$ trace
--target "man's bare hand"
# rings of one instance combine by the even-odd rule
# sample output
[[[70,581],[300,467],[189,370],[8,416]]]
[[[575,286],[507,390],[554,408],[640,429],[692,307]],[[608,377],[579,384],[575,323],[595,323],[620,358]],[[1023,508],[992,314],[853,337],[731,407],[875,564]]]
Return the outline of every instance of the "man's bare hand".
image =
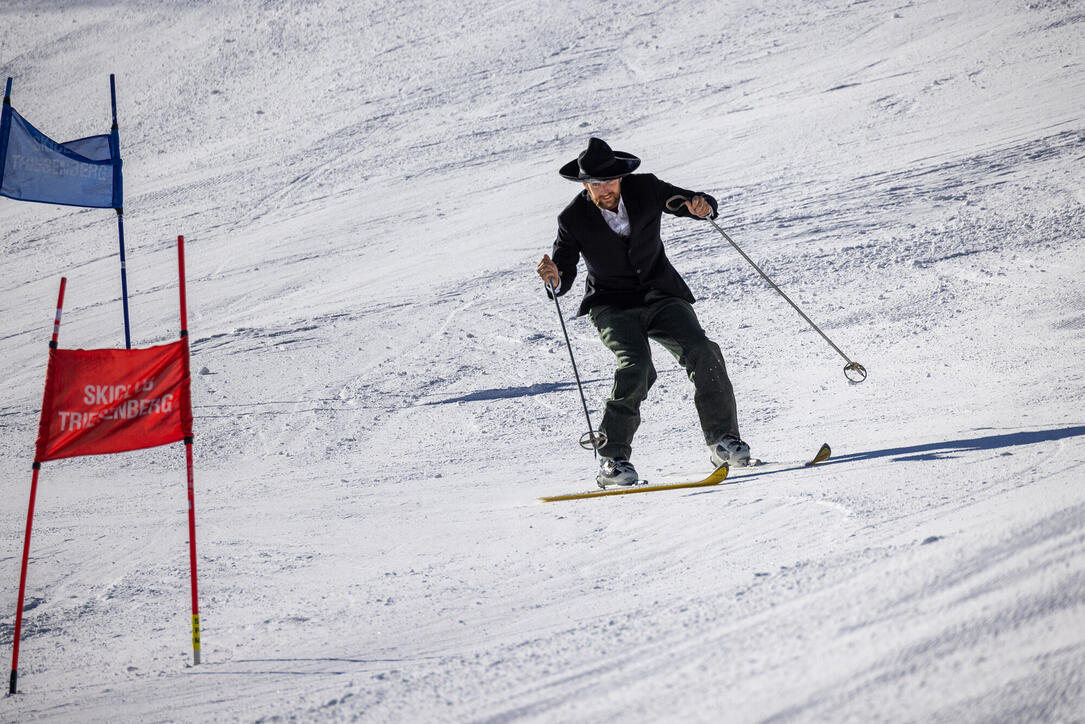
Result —
[[[698,195],[693,197],[693,199],[685,202],[685,206],[690,213],[699,218],[704,218],[712,214],[712,207],[704,197]]]
[[[560,275],[556,265],[548,255],[544,255],[537,267],[537,273],[545,282],[555,289],[560,288]]]

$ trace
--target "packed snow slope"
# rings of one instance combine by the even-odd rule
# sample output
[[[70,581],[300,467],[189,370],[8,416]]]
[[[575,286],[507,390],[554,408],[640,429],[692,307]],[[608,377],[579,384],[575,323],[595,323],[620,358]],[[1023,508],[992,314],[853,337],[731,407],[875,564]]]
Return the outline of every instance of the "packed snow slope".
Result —
[[[736,721],[1085,721],[1085,668],[1085,6],[1079,0],[670,2],[211,0],[147,3],[8,0],[0,9],[0,57],[16,109],[59,142],[109,130],[108,74],[117,75],[134,343],[143,347],[177,338],[176,235],[187,237],[203,664],[191,665],[185,478],[182,446],[43,465],[31,548],[18,694],[0,699],[0,721]],[[643,159],[643,170],[717,196],[724,228],[870,377],[850,386],[840,357],[704,222],[665,220],[669,256],[697,294],[700,320],[723,348],[737,392],[744,439],[773,466],[734,473],[722,487],[543,505],[535,498],[592,488],[595,461],[575,444],[585,426],[557,316],[533,269],[554,238],[556,214],[579,189],[555,173],[595,135]],[[0,656],[9,656],[37,420],[59,277],[68,276],[61,347],[114,347],[123,344],[115,214],[3,200],[0,242],[0,492]],[[675,361],[657,347],[658,384],[645,404],[633,460],[643,476],[662,482],[701,476],[709,469],[688,382]],[[573,318],[578,291],[562,304],[595,421],[615,365],[586,318]],[[817,469],[799,465],[826,441],[835,457]]]

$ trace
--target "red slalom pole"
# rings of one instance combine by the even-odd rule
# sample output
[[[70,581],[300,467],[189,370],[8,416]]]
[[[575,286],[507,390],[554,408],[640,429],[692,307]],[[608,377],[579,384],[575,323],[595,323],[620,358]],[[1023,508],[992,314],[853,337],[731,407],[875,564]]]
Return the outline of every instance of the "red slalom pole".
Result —
[[[28,565],[28,560],[37,487],[41,463],[36,459],[32,466],[32,479],[24,541],[16,616],[13,637],[12,667],[9,688],[9,696],[17,692],[17,676],[22,617],[24,608],[25,593]],[[57,349],[60,323],[62,314],[63,300],[66,287],[66,277],[62,277],[60,286],[52,335],[49,345],[50,350]],[[44,395],[49,390],[48,366],[42,408],[45,407]]]
[[[192,640],[194,665],[200,665],[200,628],[198,602],[196,535],[194,497],[194,471],[192,447],[193,441],[191,426],[191,399],[184,401],[183,409],[189,411],[184,440],[186,456],[188,509],[192,610]],[[184,253],[184,237],[179,235],[177,241],[178,254],[181,336],[185,349],[183,360],[184,377],[190,398],[190,365],[188,344],[187,311]]]
[[[197,568],[196,557],[194,499],[194,477],[192,447],[191,437],[187,437],[185,442],[187,473],[187,485],[189,508],[189,522],[191,577],[192,611],[192,632],[193,660],[195,665],[200,664],[200,628],[198,608]]]

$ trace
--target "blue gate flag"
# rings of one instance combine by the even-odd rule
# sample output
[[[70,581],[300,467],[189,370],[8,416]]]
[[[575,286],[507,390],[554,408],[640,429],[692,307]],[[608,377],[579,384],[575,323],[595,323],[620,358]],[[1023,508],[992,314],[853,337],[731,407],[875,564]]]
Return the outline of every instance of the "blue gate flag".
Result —
[[[121,166],[117,128],[110,133],[63,143],[54,142],[27,122],[9,103],[5,101],[0,119],[0,195],[19,200],[85,207],[122,209],[123,204]]]

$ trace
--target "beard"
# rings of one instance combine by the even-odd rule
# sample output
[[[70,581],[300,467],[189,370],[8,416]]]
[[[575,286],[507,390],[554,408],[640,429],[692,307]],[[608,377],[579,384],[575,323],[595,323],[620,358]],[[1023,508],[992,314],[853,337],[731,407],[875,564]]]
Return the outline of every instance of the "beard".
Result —
[[[620,198],[620,192],[593,197],[593,202],[599,207],[611,211],[615,211],[617,210]]]

